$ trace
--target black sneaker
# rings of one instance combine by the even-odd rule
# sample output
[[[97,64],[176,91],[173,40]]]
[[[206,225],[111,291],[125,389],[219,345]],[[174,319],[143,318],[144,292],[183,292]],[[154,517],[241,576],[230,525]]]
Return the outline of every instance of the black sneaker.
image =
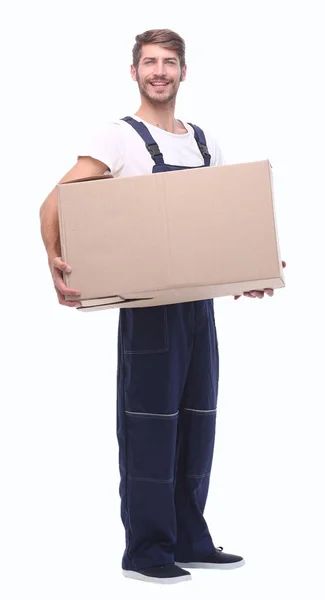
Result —
[[[122,570],[123,575],[126,577],[148,582],[167,584],[171,584],[191,580],[191,574],[187,571],[173,564],[166,564],[161,566],[155,566],[137,570]]]
[[[224,553],[222,547],[217,547],[215,552],[209,555],[202,559],[198,562],[187,562],[185,563],[176,561],[175,564],[181,567],[191,568],[214,569],[232,569],[240,567],[245,564],[245,560],[240,556]]]

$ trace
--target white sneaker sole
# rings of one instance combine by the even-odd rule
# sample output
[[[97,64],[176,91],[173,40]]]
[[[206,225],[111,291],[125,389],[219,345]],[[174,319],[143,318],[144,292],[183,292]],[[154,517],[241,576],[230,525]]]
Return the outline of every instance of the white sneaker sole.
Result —
[[[226,570],[239,568],[245,564],[245,559],[234,563],[210,563],[198,562],[186,563],[174,562],[179,567],[187,569],[187,568],[207,569],[221,569]]]
[[[192,579],[191,574],[177,577],[167,578],[162,578],[146,576],[138,572],[130,570],[122,570],[122,572],[125,577],[138,580],[152,583],[165,584],[174,584],[190,580]]]

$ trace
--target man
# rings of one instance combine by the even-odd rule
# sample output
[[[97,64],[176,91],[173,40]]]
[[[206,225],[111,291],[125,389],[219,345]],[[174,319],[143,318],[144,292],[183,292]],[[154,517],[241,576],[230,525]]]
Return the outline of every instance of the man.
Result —
[[[218,346],[212,300],[146,308],[120,310],[118,339],[117,434],[119,446],[121,517],[125,528],[126,546],[122,561],[123,574],[128,577],[154,582],[175,583],[190,579],[191,575],[185,568],[234,568],[245,564],[241,556],[223,553],[223,547],[215,548],[203,515],[208,492],[214,445],[218,384]],[[220,150],[215,140],[197,126],[175,119],[175,104],[179,85],[186,77],[185,46],[183,38],[169,30],[151,30],[137,36],[133,50],[132,79],[138,83],[142,105],[135,115],[110,123],[82,149],[74,166],[60,182],[112,172],[113,177],[131,176],[179,169],[208,167],[222,163]],[[49,265],[60,304],[72,307],[81,305],[78,301],[65,301],[64,294],[77,295],[81,292],[65,287],[62,274],[72,268],[61,260],[56,193],[55,188],[48,196],[40,209],[42,237],[47,251]],[[265,292],[256,290],[245,294],[262,298]],[[271,296],[274,290],[264,290]]]

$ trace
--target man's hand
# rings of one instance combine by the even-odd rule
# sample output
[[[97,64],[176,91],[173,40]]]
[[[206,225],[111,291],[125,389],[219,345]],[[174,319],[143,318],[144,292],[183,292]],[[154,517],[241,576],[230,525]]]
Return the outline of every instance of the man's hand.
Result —
[[[66,301],[64,297],[65,294],[74,295],[79,296],[81,291],[66,287],[63,280],[63,272],[70,273],[72,268],[66,263],[62,261],[61,257],[56,257],[49,260],[49,265],[59,302],[62,305],[72,307],[82,306],[81,302],[77,301]]]
[[[261,299],[262,298],[264,297],[264,293],[265,293],[270,296],[274,296],[274,290],[269,288],[267,288],[262,291],[260,290],[253,290],[248,292],[244,292],[244,296],[253,298],[257,297]],[[284,269],[286,266],[286,262],[282,260],[282,265]],[[241,297],[241,295],[238,295],[234,296],[235,301],[236,300]]]

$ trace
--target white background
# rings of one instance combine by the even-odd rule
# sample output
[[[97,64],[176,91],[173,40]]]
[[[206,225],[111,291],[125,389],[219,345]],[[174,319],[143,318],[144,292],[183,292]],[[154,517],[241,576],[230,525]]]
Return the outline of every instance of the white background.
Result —
[[[228,163],[270,158],[273,168],[276,208],[282,258],[287,261],[286,288],[265,299],[225,298],[214,301],[220,351],[220,389],[214,464],[206,515],[216,545],[245,557],[247,565],[240,570],[224,572],[193,572],[193,582],[167,588],[171,597],[185,596],[196,599],[200,593],[224,599],[324,598],[324,435],[324,219],[324,63],[324,39],[320,2],[234,0],[192,3],[180,1],[146,2],[68,1],[12,3],[1,16],[2,91],[1,96],[1,226],[1,305],[0,540],[0,595],[3,600],[104,600],[116,588],[118,594],[147,599],[167,593],[164,588],[122,578],[120,567],[125,535],[120,518],[118,455],[115,425],[117,310],[84,313],[58,305],[40,235],[38,209],[49,192],[75,162],[82,137],[104,120],[134,112],[139,108],[138,85],[130,80],[129,68],[135,35],[151,28],[172,28],[186,39],[188,75],[180,90],[175,116],[209,128],[217,138]]]

